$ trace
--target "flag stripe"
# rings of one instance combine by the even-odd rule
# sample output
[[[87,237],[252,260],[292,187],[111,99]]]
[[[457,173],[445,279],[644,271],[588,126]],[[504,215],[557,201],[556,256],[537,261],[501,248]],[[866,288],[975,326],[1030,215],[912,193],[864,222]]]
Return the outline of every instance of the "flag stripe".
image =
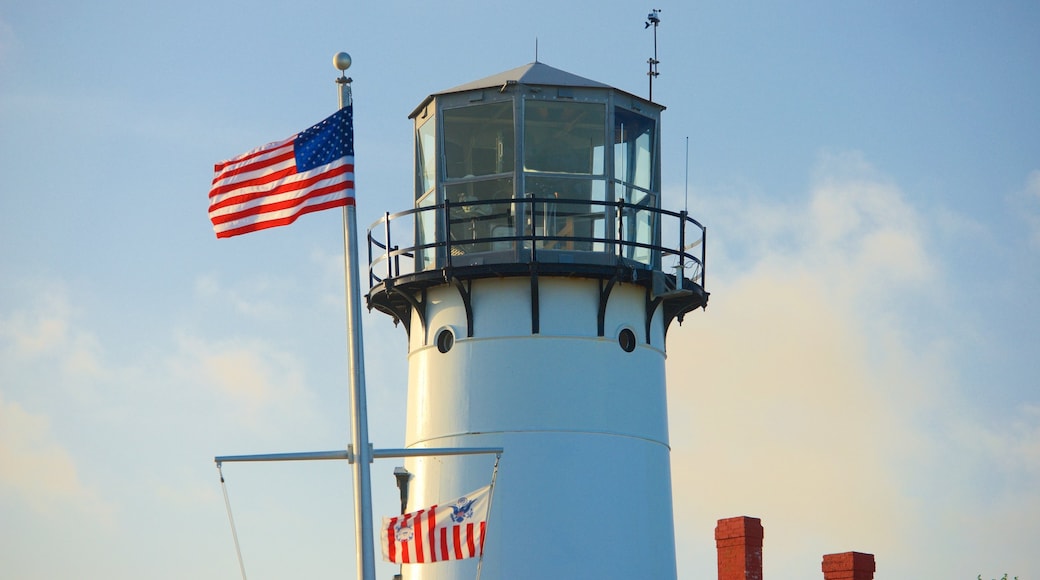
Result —
[[[477,528],[473,523],[467,524],[467,546],[470,558],[477,555],[477,549],[476,545],[477,539]]]
[[[385,528],[385,532],[388,536],[389,540],[388,544],[388,558],[395,563],[397,559],[397,543],[394,531],[394,528],[399,518],[393,517]]]
[[[438,561],[437,554],[436,520],[436,514],[437,504],[429,508],[427,520],[428,527],[427,534],[430,544],[430,551],[431,561],[434,562]]]
[[[406,540],[402,542],[402,559],[403,563],[411,563],[411,540]],[[403,526],[412,525],[414,530],[414,524],[410,522],[412,514],[408,514],[404,516]]]
[[[425,510],[420,510],[416,518],[416,522],[414,526],[414,542],[416,555],[415,560],[418,563],[424,563],[425,560],[424,555],[422,535],[422,518]]]
[[[482,557],[483,554],[484,542],[486,534],[486,521],[481,521],[480,525],[479,553]]]
[[[446,561],[451,559],[448,549],[449,545],[447,535],[449,529],[443,526],[440,530],[441,558],[442,561]]]

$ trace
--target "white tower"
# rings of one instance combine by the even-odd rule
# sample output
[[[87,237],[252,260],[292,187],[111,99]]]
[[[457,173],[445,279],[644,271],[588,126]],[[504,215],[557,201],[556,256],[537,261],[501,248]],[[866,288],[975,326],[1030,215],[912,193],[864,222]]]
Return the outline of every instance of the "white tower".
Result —
[[[429,96],[411,115],[415,124],[415,208],[387,216],[369,231],[370,277],[369,307],[389,314],[407,330],[409,374],[406,444],[410,447],[504,447],[488,528],[483,571],[484,578],[523,579],[587,578],[664,579],[676,577],[665,384],[665,336],[671,322],[708,302],[704,288],[704,228],[682,212],[660,208],[660,105],[538,62]],[[485,457],[410,458],[405,465],[411,476],[408,510],[419,509],[488,484],[491,464]],[[475,561],[404,565],[404,579],[473,579]]]

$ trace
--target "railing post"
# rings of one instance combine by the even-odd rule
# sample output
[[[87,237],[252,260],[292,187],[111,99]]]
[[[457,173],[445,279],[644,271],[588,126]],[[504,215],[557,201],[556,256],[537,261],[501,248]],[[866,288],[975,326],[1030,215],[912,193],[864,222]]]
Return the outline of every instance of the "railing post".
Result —
[[[537,216],[537,206],[535,194],[529,194],[530,206],[530,231],[531,247],[530,262],[537,262],[536,254],[537,236],[536,230]]]
[[[371,231],[369,231],[366,236],[367,246],[367,250],[368,266],[367,268],[370,288],[375,285],[374,283],[375,277],[372,268],[372,247],[373,243]]]
[[[706,226],[701,226],[702,235],[701,246],[701,288],[706,289],[706,240]]]
[[[624,258],[624,237],[623,232],[624,204],[623,198],[618,198],[616,203],[617,205],[616,213],[617,225],[617,255]]]
[[[445,265],[449,267],[452,265],[452,257],[451,246],[452,244],[450,228],[450,208],[451,202],[445,197],[443,208],[443,219],[440,220],[443,229],[443,233],[445,257]]]
[[[684,289],[686,255],[685,230],[687,219],[687,212],[684,208],[680,213],[679,251],[679,261],[678,279],[676,280],[678,289]]]
[[[390,213],[386,211],[384,215],[385,247],[387,267],[387,281],[395,276],[392,268],[390,250],[391,247]]]

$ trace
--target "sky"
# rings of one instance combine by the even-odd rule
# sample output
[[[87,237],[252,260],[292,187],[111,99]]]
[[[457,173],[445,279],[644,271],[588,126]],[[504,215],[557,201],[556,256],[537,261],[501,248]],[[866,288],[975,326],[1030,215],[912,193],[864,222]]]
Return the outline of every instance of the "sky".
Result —
[[[130,1],[0,0],[0,345],[0,576],[7,578],[235,578],[240,574],[214,455],[340,449],[348,442],[341,215],[335,211],[306,216],[292,226],[217,241],[205,211],[213,163],[302,130],[336,110],[334,53],[347,50],[353,58],[358,223],[365,228],[384,213],[411,207],[412,126],[406,116],[429,94],[534,61],[541,62],[645,97],[654,36],[642,26],[650,8],[661,8],[654,100],[667,106],[663,120],[663,206],[689,209],[708,228],[707,307],[671,327],[667,342],[669,414],[679,578],[715,577],[714,522],[737,514],[762,518],[766,578],[821,578],[821,555],[855,550],[875,554],[878,578],[1040,578],[1040,243],[1040,4],[1033,2],[822,2],[528,2]],[[354,567],[350,471],[343,462],[225,464],[223,472],[249,578],[352,578]],[[363,316],[370,436],[377,448],[403,446],[407,354],[404,330],[376,311]],[[392,460],[373,465],[375,516],[397,509]]]

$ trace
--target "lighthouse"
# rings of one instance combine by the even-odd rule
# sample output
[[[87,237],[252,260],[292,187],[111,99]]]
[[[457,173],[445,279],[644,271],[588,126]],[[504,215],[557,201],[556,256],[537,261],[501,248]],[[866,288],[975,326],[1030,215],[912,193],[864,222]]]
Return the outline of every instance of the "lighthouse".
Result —
[[[368,230],[369,282],[368,307],[389,315],[408,335],[408,385],[405,444],[409,448],[503,448],[481,562],[483,577],[511,579],[574,578],[668,579],[676,576],[665,374],[667,332],[688,313],[705,306],[705,229],[685,211],[661,207],[661,105],[616,88],[537,62],[430,95],[410,114],[415,134],[414,207],[385,216]],[[488,485],[491,473],[486,456],[411,457],[404,463],[409,511]],[[403,565],[404,579],[444,580],[474,577],[476,561]]]

